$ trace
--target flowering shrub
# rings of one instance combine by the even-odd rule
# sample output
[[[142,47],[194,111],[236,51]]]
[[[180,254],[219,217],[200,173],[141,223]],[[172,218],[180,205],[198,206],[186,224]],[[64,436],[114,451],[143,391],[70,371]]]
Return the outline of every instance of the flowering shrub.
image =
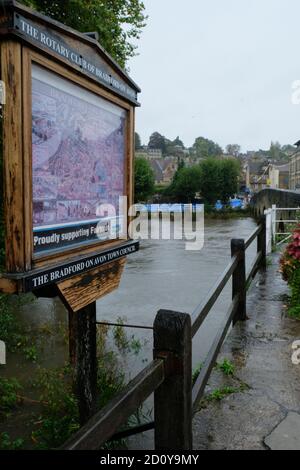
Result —
[[[287,246],[281,258],[280,263],[280,269],[284,280],[287,281],[291,289],[291,299],[289,311],[289,316],[300,317],[300,224],[294,231],[292,235],[292,241]]]

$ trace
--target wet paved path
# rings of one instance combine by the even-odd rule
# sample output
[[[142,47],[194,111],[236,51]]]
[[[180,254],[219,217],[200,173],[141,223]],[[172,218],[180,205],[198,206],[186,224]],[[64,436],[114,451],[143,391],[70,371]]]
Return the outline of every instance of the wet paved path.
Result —
[[[208,449],[268,449],[264,441],[270,442],[268,437],[277,426],[292,412],[300,413],[300,365],[294,365],[291,360],[293,342],[300,339],[300,321],[286,317],[285,297],[289,290],[278,271],[280,254],[276,253],[270,256],[272,264],[268,266],[266,274],[258,274],[248,293],[247,307],[248,321],[235,327],[228,337],[218,360],[220,363],[225,356],[235,364],[234,378],[226,378],[222,372],[215,371],[210,379],[207,394],[226,385],[243,391],[228,395],[220,401],[208,402],[196,415],[193,422],[195,450]],[[285,435],[285,442],[280,443],[284,449],[289,440]],[[300,451],[300,434],[298,448]]]

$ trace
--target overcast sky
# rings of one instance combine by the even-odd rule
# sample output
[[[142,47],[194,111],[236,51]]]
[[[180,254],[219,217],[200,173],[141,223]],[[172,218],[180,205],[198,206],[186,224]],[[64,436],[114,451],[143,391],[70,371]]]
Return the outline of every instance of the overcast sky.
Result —
[[[217,142],[224,147],[229,143],[239,143],[244,151],[269,147],[271,140],[277,140],[282,144],[293,143],[300,139],[300,105],[293,105],[291,99],[293,82],[300,79],[300,0],[144,0],[149,19],[138,44],[139,55],[129,61],[130,74],[143,90],[139,98],[142,106],[137,112],[136,129],[145,145],[153,131],[158,131],[170,139],[180,136],[186,146],[191,146],[197,136],[204,136]]]

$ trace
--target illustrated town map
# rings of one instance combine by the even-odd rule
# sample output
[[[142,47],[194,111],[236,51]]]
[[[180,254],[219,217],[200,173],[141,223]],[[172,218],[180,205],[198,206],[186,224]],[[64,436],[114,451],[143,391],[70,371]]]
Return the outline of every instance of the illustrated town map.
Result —
[[[124,195],[125,122],[125,112],[85,90],[85,95],[74,93],[76,86],[72,84],[70,93],[65,91],[65,86],[61,88],[34,78],[32,82],[32,132],[33,154],[33,227],[53,226],[95,219],[99,216],[97,210],[100,204],[113,204],[117,209],[119,197]],[[89,97],[86,101],[83,96]]]

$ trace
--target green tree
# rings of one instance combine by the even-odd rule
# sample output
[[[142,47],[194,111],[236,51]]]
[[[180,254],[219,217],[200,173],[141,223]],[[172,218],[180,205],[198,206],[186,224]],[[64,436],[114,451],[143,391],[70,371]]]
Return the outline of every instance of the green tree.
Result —
[[[211,140],[207,139],[203,137],[199,137],[195,139],[195,142],[193,146],[193,149],[196,154],[197,158],[205,158],[214,157],[222,155],[223,151],[221,147],[216,143]]]
[[[220,160],[220,181],[221,179],[220,196],[221,200],[226,203],[230,197],[237,193],[238,189],[239,177],[241,169],[240,165],[238,161],[233,159],[226,160]]]
[[[178,135],[175,140],[171,143],[175,146],[181,147],[183,149],[185,148],[183,143],[181,139],[180,139]]]
[[[154,192],[155,186],[155,182],[154,173],[149,163],[146,159],[140,157],[135,159],[135,201],[137,202],[146,201]]]
[[[141,149],[142,145],[140,136],[136,131],[135,134],[135,150],[137,150]]]
[[[284,153],[282,150],[281,144],[278,142],[271,142],[270,148],[269,151],[269,157],[274,160],[280,160],[283,156],[284,158]]]
[[[156,149],[160,149],[164,155],[166,151],[166,138],[159,133],[157,132],[153,132],[150,137],[148,145],[149,148]]]
[[[22,3],[35,9],[42,13],[75,29],[84,32],[94,31],[99,33],[99,42],[110,55],[124,68],[128,59],[135,55],[136,46],[131,41],[139,38],[142,30],[146,22],[145,8],[142,0],[61,0],[57,1],[41,0],[21,0]]]
[[[198,192],[200,187],[200,183],[201,173],[199,165],[187,168],[181,165],[175,174],[173,180],[167,193],[174,200],[179,203],[189,203],[193,201],[195,197],[196,192]]]
[[[235,160],[229,159],[225,160],[221,160],[213,158],[209,158],[200,163],[201,176],[200,181],[200,191],[204,199],[210,204],[214,204],[219,199],[226,203],[230,197],[236,193],[238,189],[238,183],[240,171],[240,164]]]
[[[228,144],[226,147],[226,153],[233,156],[238,157],[240,155],[241,149],[240,145],[236,144]]]
[[[168,140],[170,139],[165,139],[165,155],[168,156],[172,156],[171,155],[179,158],[183,156],[184,154],[184,150],[185,148],[183,143],[178,136],[174,141]]]
[[[210,204],[214,204],[218,199],[222,199],[222,190],[223,184],[221,172],[221,167],[220,162],[222,161],[214,158],[208,158],[199,164],[201,174],[199,189],[203,198],[204,198],[206,202]]]

